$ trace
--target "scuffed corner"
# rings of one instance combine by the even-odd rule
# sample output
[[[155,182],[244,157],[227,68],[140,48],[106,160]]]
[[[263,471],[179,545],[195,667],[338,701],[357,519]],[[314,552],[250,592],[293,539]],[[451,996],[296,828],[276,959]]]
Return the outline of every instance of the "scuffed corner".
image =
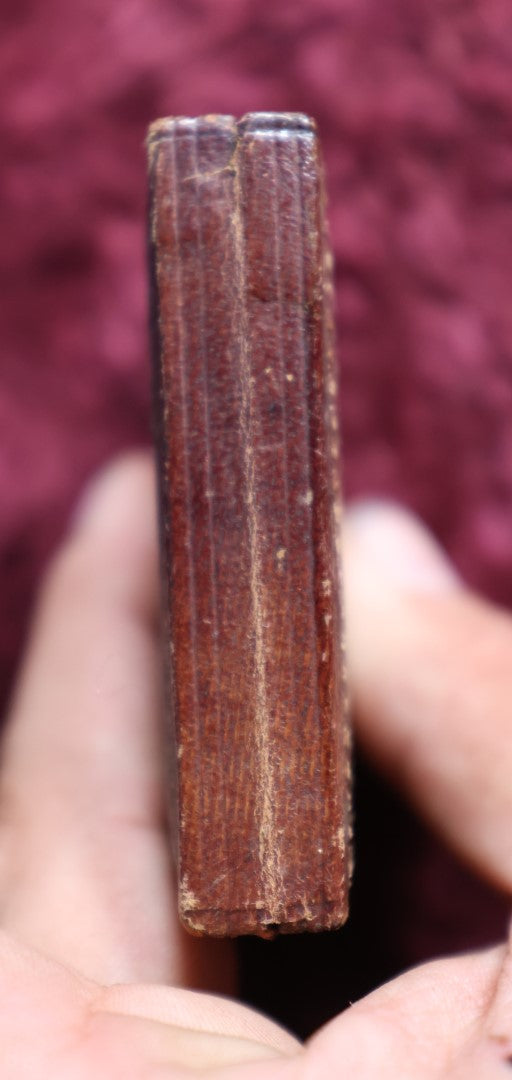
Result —
[[[189,887],[185,874],[179,887],[178,907],[180,920],[182,924],[191,934],[202,935],[207,933],[207,929],[204,924],[199,918],[197,912],[201,905],[199,899]]]
[[[188,880],[185,874],[184,874],[181,881],[179,892],[179,903],[180,911],[184,912],[196,909],[200,907],[200,902],[188,885]]]
[[[175,122],[174,117],[167,117],[158,119],[149,125],[145,141],[148,157],[148,164],[151,169],[155,154],[158,144],[164,136],[172,134]]]

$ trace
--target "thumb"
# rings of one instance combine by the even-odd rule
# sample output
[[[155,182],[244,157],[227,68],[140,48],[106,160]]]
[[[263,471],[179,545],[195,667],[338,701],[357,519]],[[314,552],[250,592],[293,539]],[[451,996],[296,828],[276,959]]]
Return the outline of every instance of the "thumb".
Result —
[[[512,891],[512,751],[510,703],[512,699],[512,621],[509,615],[467,591],[431,534],[408,512],[384,503],[362,503],[347,513],[345,547],[348,660],[358,733],[370,756],[408,793],[414,803],[456,849],[499,886]]]

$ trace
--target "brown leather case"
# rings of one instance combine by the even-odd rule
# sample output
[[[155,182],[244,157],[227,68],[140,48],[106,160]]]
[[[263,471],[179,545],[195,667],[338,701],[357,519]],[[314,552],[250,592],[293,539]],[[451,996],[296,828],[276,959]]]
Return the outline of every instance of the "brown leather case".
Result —
[[[304,115],[253,113],[238,121],[229,116],[162,119],[151,126],[148,141],[150,173],[150,248],[157,441],[159,469],[171,761],[170,767],[181,920],[193,933],[225,936],[326,929],[346,920],[350,862],[349,732],[343,666],[339,544],[340,510],[336,370],[333,353],[330,260],[325,238],[322,172],[315,124]]]

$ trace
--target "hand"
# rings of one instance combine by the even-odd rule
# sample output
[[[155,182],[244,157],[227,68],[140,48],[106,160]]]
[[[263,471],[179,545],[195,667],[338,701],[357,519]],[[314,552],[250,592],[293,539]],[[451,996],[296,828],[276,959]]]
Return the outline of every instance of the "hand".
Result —
[[[303,1047],[271,1021],[229,999],[203,992],[235,990],[230,943],[197,941],[179,930],[165,834],[158,730],[160,671],[157,625],[158,591],[152,467],[145,455],[133,455],[108,471],[91,492],[43,585],[27,653],[5,732],[0,789],[0,1056],[2,1080],[179,1080],[208,1073],[227,1080],[343,1080],[504,1077],[512,1059],[512,952],[508,946],[425,965],[384,986],[327,1025]],[[351,672],[360,736],[371,756],[408,792],[426,816],[481,873],[512,890],[512,745],[509,716],[512,691],[512,623],[508,617],[466,593],[431,540],[405,514],[382,510],[356,511],[347,527],[347,595]]]

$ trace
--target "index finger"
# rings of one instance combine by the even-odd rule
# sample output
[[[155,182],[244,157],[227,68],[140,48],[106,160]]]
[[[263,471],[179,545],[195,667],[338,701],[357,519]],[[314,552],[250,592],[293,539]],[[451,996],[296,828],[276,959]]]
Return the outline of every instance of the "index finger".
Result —
[[[232,965],[223,942],[198,942],[179,927],[166,824],[161,721],[161,652],[158,639],[158,597],[155,480],[151,456],[134,453],[111,465],[95,484],[75,526],[57,554],[43,584],[26,655],[4,737],[0,795],[2,926],[30,944],[98,981],[161,981],[220,989],[231,986]]]

